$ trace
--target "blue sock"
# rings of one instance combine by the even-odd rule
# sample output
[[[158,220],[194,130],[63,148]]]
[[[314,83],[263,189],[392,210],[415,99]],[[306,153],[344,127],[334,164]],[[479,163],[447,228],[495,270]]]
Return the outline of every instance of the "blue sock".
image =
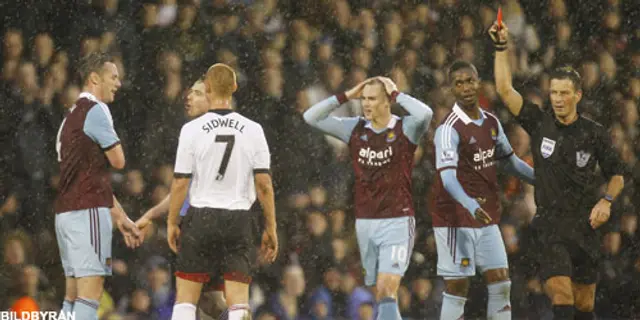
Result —
[[[385,297],[379,302],[378,307],[378,313],[377,320],[402,320],[396,299],[389,297]]]
[[[66,300],[64,300],[62,306],[61,314],[62,313],[63,313],[65,317],[69,315],[73,312],[74,303],[70,301]]]
[[[98,320],[98,316],[97,312],[99,307],[99,302],[94,300],[83,298],[77,298],[75,301],[73,310],[77,319],[90,320]]]

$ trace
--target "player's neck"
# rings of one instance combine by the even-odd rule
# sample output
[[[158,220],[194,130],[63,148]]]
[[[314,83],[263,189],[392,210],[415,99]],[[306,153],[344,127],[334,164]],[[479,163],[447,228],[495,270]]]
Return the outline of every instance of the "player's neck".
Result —
[[[89,85],[85,85],[82,89],[82,92],[86,92],[92,95],[98,99],[100,101],[104,101],[99,93],[99,90],[93,86]]]
[[[210,110],[223,109],[232,109],[232,101],[231,97],[226,97],[210,96],[208,97],[210,102],[209,108]]]
[[[383,129],[387,127],[391,119],[391,115],[390,113],[388,114],[382,115],[372,119],[371,122],[372,127],[377,130]]]
[[[465,106],[461,104],[458,104],[465,113],[473,120],[477,120],[481,118],[481,114],[479,105],[475,104],[470,106]]]
[[[579,116],[577,112],[578,111],[575,111],[566,116],[560,116],[556,115],[556,117],[557,121],[564,125],[569,125],[573,123],[578,120]]]

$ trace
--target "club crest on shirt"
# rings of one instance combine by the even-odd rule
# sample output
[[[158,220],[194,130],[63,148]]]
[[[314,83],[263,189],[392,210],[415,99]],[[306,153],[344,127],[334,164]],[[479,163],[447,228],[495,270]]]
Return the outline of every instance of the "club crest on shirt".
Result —
[[[389,143],[395,141],[397,137],[396,138],[396,134],[392,131],[391,131],[387,134],[386,141]]]
[[[544,136],[540,147],[541,154],[543,158],[547,158],[551,156],[553,153],[555,149],[556,141],[545,137]]]
[[[493,141],[497,140],[497,132],[495,128],[491,128],[491,136],[492,140],[495,140]]]
[[[576,152],[576,165],[581,168],[585,166],[588,162],[590,158],[591,154],[585,151],[581,151],[583,150]]]

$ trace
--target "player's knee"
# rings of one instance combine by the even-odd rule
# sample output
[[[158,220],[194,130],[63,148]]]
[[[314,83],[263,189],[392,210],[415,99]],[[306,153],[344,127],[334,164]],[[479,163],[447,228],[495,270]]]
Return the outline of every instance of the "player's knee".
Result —
[[[397,275],[390,275],[384,274],[386,275],[380,275],[376,283],[376,289],[375,291],[378,302],[384,298],[391,298],[395,299],[397,295],[398,288],[400,284],[401,280],[401,276]]]
[[[469,281],[466,277],[461,279],[453,279],[445,280],[446,292],[448,294],[460,297],[465,297],[468,295],[469,285]]]
[[[499,268],[501,269],[495,269],[487,270],[484,274],[485,280],[487,284],[497,283],[502,282],[508,281],[509,279],[509,274],[508,269],[504,268]]]
[[[585,312],[591,312],[594,310],[594,306],[595,294],[592,292],[582,292],[580,293],[576,293],[574,299],[574,306],[578,311]]]
[[[547,280],[545,284],[545,288],[549,297],[554,305],[574,305],[574,298],[571,284],[570,280],[566,277],[555,277]]]

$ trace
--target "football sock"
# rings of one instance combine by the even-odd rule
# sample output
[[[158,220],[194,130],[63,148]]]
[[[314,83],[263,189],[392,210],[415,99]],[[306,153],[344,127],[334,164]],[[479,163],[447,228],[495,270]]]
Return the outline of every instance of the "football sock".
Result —
[[[195,320],[196,318],[196,313],[197,309],[195,305],[188,303],[179,303],[174,305],[171,320]]]
[[[246,320],[250,319],[249,307],[248,304],[237,304],[230,307],[229,306],[228,313],[228,319],[231,320]]]
[[[585,312],[575,309],[574,314],[575,314],[574,319],[577,320],[591,320],[595,319],[595,316],[593,312]]]
[[[554,320],[574,320],[574,307],[571,305],[553,305],[552,310],[553,308]]]
[[[377,320],[402,320],[396,299],[389,297],[385,297],[379,302],[378,307],[378,311]]]
[[[456,296],[445,293],[443,293],[443,299],[440,320],[457,320],[463,318],[464,311],[464,307],[467,299],[463,297]]]
[[[229,309],[225,309],[219,316],[218,319],[221,320],[228,320],[229,318]]]
[[[73,302],[68,300],[64,300],[62,305],[62,309],[61,311],[65,316],[65,317],[73,312],[74,303]]]
[[[494,283],[487,285],[488,291],[488,295],[487,318],[494,320],[510,320],[511,318],[510,292],[511,288],[511,281],[507,280],[502,282]]]
[[[171,320],[196,320],[196,310],[197,310],[196,306],[190,303],[178,303],[173,306],[173,313],[171,316]]]
[[[99,307],[99,302],[97,301],[85,298],[77,298],[73,306],[73,311],[78,319],[94,320],[98,320],[98,316],[97,311]]]

